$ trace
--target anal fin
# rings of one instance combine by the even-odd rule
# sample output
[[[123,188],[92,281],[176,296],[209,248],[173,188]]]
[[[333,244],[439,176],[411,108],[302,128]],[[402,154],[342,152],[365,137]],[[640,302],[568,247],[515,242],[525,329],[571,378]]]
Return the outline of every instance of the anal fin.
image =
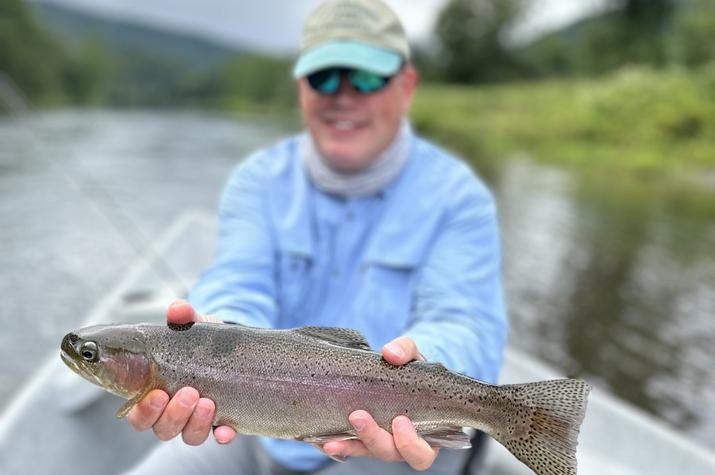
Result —
[[[471,448],[471,440],[469,435],[465,433],[461,427],[445,427],[425,432],[418,433],[431,447],[438,448],[461,449],[467,449]],[[309,443],[318,449],[330,458],[339,462],[344,462],[347,458],[339,456],[335,456],[325,453],[323,446],[328,442],[358,439],[357,435],[353,432],[347,432],[343,433],[329,434],[304,437],[300,440]]]
[[[419,434],[430,446],[437,448],[462,449],[467,449],[471,448],[471,441],[470,436],[463,431],[461,427],[447,427]]]
[[[352,440],[358,438],[354,432],[348,432],[344,433],[341,433],[311,436],[305,437],[300,440],[309,443],[322,452],[331,459],[341,463],[346,461],[347,457],[339,455],[334,455],[328,454],[324,451],[323,447],[325,443],[336,441]]]

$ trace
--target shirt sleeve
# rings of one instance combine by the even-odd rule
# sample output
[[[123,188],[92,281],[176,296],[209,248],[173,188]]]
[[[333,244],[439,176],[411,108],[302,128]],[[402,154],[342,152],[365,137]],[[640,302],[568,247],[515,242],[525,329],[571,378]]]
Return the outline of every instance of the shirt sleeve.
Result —
[[[275,282],[273,273],[275,256],[273,238],[270,231],[266,200],[268,165],[263,157],[258,155],[249,158],[239,165],[225,187],[219,206],[219,231],[215,258],[211,266],[205,270],[190,293],[189,299],[199,312],[217,317],[227,322],[262,327],[272,327],[275,323],[277,310],[275,300]]]
[[[473,176],[452,192],[451,206],[447,207],[444,223],[435,239],[417,282],[412,322],[406,334],[415,340],[419,350],[427,360],[441,362],[451,369],[487,382],[496,382],[502,362],[507,330],[507,325],[501,280],[500,242],[495,205],[488,191]]]

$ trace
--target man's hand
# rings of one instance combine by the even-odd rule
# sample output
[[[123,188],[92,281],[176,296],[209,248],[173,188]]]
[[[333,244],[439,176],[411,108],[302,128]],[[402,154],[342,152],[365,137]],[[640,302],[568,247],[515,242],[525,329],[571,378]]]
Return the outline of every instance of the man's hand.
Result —
[[[366,411],[358,410],[350,414],[349,420],[355,429],[359,439],[325,443],[323,449],[328,455],[347,456],[370,456],[386,461],[406,461],[414,470],[426,470],[432,465],[438,454],[439,449],[432,448],[417,434],[413,424],[407,416],[398,416],[392,422],[392,434],[378,426],[372,417]],[[397,365],[402,365],[414,360],[424,360],[418,350],[414,341],[408,337],[400,337],[383,346],[382,355],[390,363]]]
[[[215,404],[211,399],[201,398],[197,390],[190,387],[183,387],[170,399],[167,393],[161,390],[152,391],[131,409],[127,416],[129,422],[135,430],[142,431],[152,428],[157,437],[164,441],[170,440],[181,433],[184,443],[191,445],[200,445],[206,440],[211,430],[215,412]],[[194,321],[198,322],[219,321],[214,318],[197,314],[188,302],[178,301],[171,304],[167,312],[167,323],[182,324]],[[226,444],[233,440],[236,433],[231,427],[221,426],[214,429],[214,436],[219,443]]]

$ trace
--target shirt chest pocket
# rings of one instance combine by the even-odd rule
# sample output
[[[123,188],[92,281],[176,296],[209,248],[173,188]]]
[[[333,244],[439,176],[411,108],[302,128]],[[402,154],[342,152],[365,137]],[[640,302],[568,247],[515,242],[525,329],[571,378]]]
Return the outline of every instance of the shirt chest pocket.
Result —
[[[416,276],[416,265],[409,263],[402,263],[379,260],[374,260],[362,264],[359,295],[356,309],[359,315],[375,327],[379,334],[395,336],[403,333],[408,323],[414,299],[414,291]]]
[[[304,254],[287,252],[280,255],[279,259],[278,274],[276,279],[278,292],[278,301],[280,317],[284,321],[291,318],[305,303],[309,286],[310,271],[312,260],[310,256]]]

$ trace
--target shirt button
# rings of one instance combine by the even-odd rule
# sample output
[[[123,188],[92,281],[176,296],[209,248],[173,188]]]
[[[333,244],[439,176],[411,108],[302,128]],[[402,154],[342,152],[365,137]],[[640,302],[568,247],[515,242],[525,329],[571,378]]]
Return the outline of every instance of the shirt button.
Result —
[[[346,213],[346,217],[348,221],[353,221],[355,217],[355,215],[353,211],[349,211]]]

